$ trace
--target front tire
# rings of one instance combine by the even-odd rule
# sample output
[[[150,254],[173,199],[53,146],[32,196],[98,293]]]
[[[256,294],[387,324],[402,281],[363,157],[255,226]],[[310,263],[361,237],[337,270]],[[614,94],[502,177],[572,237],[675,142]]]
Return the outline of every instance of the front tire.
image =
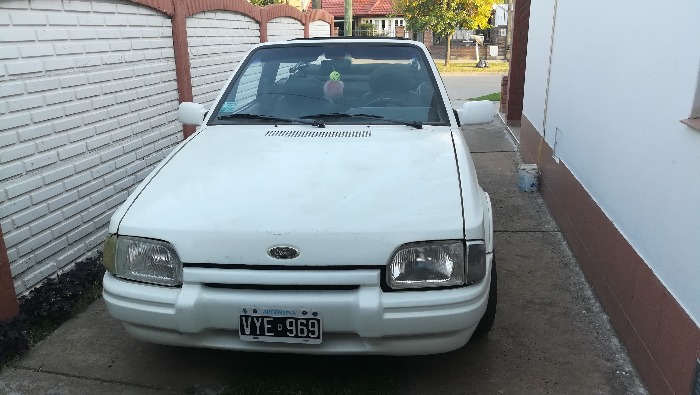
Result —
[[[477,338],[484,337],[492,328],[495,320],[497,300],[497,280],[496,261],[494,256],[492,263],[490,287],[486,311],[477,326],[472,336],[472,337]]]

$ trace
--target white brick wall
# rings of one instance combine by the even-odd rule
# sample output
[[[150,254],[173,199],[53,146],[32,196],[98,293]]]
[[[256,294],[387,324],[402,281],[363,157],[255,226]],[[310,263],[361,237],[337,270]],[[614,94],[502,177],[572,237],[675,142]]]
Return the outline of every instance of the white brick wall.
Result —
[[[268,41],[272,42],[277,41],[284,41],[296,38],[304,38],[304,25],[300,22],[294,19],[286,17],[272,19],[268,23]]]
[[[109,216],[153,167],[161,159],[182,139],[181,127],[176,119],[177,97],[170,20],[147,8],[115,0],[0,0],[0,218],[17,293],[24,292],[41,280],[99,248],[104,237]]]
[[[309,28],[309,37],[329,37],[331,33],[330,26],[327,22],[318,20],[310,23]]]
[[[217,94],[234,69],[251,47],[259,43],[259,24],[254,20],[244,15],[223,11],[199,13],[187,18],[187,30],[191,69],[193,95],[194,101],[209,106],[215,98]]]

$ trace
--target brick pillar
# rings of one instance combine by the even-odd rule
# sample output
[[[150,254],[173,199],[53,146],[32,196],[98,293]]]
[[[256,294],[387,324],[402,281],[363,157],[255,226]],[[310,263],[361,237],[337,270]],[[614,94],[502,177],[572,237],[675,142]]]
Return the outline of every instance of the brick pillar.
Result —
[[[508,87],[509,83],[508,82],[508,76],[503,76],[502,78],[501,87],[500,108],[500,112],[506,114],[507,112]]]
[[[397,26],[395,29],[395,37],[398,37],[403,38],[405,35],[405,27],[403,26]]]
[[[2,232],[0,228],[0,320],[6,320],[12,318],[19,312],[19,308],[14,286],[8,258],[7,251]]]
[[[526,64],[527,48],[529,25],[530,8],[531,0],[516,0],[513,21],[513,40],[511,50],[511,54],[508,91],[506,120],[510,125],[519,124],[522,115]]]
[[[176,71],[178,95],[179,102],[193,102],[193,97],[191,79],[191,74],[186,25],[186,13],[187,11],[182,3],[175,2],[174,14],[172,17],[172,34]],[[191,125],[183,125],[183,130],[185,139],[195,132],[195,127]]]

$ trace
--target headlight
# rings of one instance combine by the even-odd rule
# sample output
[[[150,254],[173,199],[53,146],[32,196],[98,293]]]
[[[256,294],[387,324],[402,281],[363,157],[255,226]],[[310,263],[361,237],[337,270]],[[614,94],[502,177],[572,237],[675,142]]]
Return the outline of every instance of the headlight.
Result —
[[[459,240],[447,240],[443,241],[412,243],[403,245],[393,256],[387,267],[387,282],[390,287],[395,289],[410,288],[456,286],[464,284],[464,242]]]
[[[173,286],[181,284],[182,280],[182,265],[176,252],[168,242],[134,237],[112,235],[106,240],[103,256],[105,268],[117,276],[126,279],[162,285]]]
[[[474,283],[484,279],[486,272],[486,253],[484,241],[466,242],[466,255],[465,254],[465,243],[460,240],[446,240],[442,241],[412,243],[403,245],[393,256],[387,267],[387,283],[391,288],[396,289],[455,286]]]

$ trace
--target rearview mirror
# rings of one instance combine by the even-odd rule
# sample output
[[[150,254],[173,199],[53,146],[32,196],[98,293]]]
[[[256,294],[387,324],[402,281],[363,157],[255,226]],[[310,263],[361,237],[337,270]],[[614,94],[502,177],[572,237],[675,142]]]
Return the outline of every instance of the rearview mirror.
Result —
[[[472,101],[470,102],[465,102],[462,107],[456,110],[459,118],[459,121],[462,126],[467,125],[474,125],[487,124],[492,122],[496,116],[495,106],[493,102],[489,101]]]
[[[197,103],[188,102],[180,103],[178,111],[178,119],[182,124],[199,126],[202,124],[207,112],[206,108],[202,105]]]

